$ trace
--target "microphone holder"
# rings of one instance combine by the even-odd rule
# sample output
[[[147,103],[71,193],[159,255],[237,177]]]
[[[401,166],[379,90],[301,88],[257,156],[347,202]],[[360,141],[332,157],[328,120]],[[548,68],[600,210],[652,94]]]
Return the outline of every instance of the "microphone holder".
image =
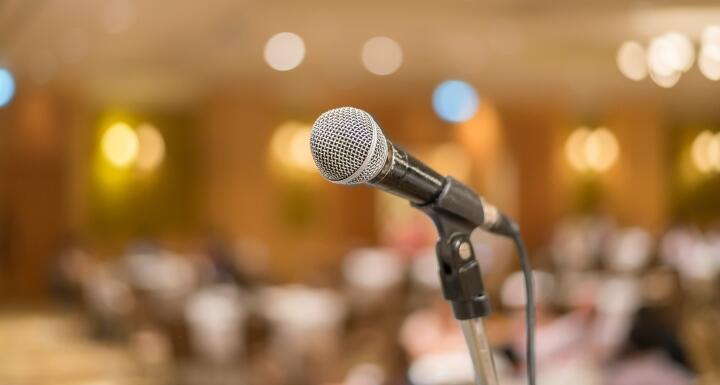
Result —
[[[498,381],[492,353],[484,329],[482,319],[490,314],[491,306],[488,295],[485,291],[480,267],[475,255],[470,239],[472,231],[483,224],[482,201],[467,187],[451,177],[447,177],[442,191],[436,199],[429,203],[414,206],[422,211],[431,218],[437,229],[439,237],[436,246],[436,251],[443,296],[451,304],[455,318],[460,322],[475,370],[477,385],[497,385]]]

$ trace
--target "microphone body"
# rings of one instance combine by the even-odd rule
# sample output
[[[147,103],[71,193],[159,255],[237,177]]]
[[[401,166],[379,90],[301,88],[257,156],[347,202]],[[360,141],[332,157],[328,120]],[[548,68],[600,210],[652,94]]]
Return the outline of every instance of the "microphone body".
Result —
[[[320,172],[325,178],[334,183],[350,185],[365,183],[409,200],[415,206],[421,209],[432,205],[475,226],[500,235],[511,236],[518,232],[517,225],[495,207],[486,202],[471,189],[453,178],[443,176],[388,140],[377,123],[367,112],[351,107],[343,107],[327,111],[319,117],[313,126],[310,143],[313,158]]]
[[[369,181],[367,183],[409,200],[414,204],[421,205],[426,204],[437,198],[442,190],[445,178],[432,169],[403,150],[396,147],[388,139],[387,143],[388,151],[388,157],[380,173]]]
[[[451,177],[444,177],[425,164],[387,140],[388,155],[385,163],[379,174],[366,183],[409,200],[415,206],[419,208],[433,203],[444,197],[445,210],[457,215],[486,230],[499,235],[511,236],[519,231],[517,224],[495,207],[480,197],[470,188]]]

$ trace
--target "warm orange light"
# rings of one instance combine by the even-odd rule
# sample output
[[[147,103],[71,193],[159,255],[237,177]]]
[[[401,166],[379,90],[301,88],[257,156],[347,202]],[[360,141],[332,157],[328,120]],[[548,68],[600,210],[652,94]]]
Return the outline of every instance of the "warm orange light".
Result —
[[[589,168],[585,155],[585,143],[591,132],[587,127],[580,127],[571,133],[565,144],[565,154],[569,163],[575,170],[583,172],[588,170]]]
[[[591,169],[602,172],[608,170],[616,161],[619,155],[619,147],[616,138],[610,131],[605,128],[599,128],[590,134],[586,140],[585,145],[585,155],[587,162]]]
[[[616,138],[612,132],[603,127],[593,130],[586,127],[580,127],[574,131],[568,138],[565,145],[565,155],[571,167],[577,171],[584,172],[589,171],[604,172],[614,165],[618,158],[620,153],[619,145]]]
[[[720,133],[714,134],[711,131],[705,130],[699,134],[693,142],[691,149],[691,156],[694,164],[701,173],[720,172]]]
[[[165,142],[161,134],[156,127],[146,123],[139,125],[137,131],[137,135],[139,143],[139,149],[136,162],[139,169],[143,171],[151,171],[157,169],[165,158]]]
[[[316,168],[309,147],[309,142],[311,131],[311,125],[295,121],[288,121],[278,127],[271,140],[271,153],[273,160],[287,170],[298,171],[315,172]]]

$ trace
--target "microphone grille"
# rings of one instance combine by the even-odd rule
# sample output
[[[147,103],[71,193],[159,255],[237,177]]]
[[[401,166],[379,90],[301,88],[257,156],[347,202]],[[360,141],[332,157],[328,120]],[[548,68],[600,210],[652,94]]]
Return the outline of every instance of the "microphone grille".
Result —
[[[310,141],[311,152],[316,165],[323,177],[334,183],[343,184],[358,184],[367,182],[377,175],[382,169],[386,161],[388,153],[387,142],[380,128],[369,113],[359,109],[350,107],[342,107],[327,111],[320,116],[313,125]]]

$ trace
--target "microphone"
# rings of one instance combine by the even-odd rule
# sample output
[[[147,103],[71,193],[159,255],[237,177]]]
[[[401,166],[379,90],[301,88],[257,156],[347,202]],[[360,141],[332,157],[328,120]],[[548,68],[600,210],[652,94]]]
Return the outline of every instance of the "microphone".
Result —
[[[313,125],[310,141],[310,148],[315,163],[323,177],[333,183],[347,185],[368,184],[409,200],[415,206],[421,209],[429,205],[435,205],[452,214],[493,233],[511,237],[518,234],[519,230],[517,224],[495,207],[480,197],[471,189],[450,176],[444,177],[394,144],[386,138],[379,126],[369,113],[353,107],[342,107],[327,111],[320,116]]]

